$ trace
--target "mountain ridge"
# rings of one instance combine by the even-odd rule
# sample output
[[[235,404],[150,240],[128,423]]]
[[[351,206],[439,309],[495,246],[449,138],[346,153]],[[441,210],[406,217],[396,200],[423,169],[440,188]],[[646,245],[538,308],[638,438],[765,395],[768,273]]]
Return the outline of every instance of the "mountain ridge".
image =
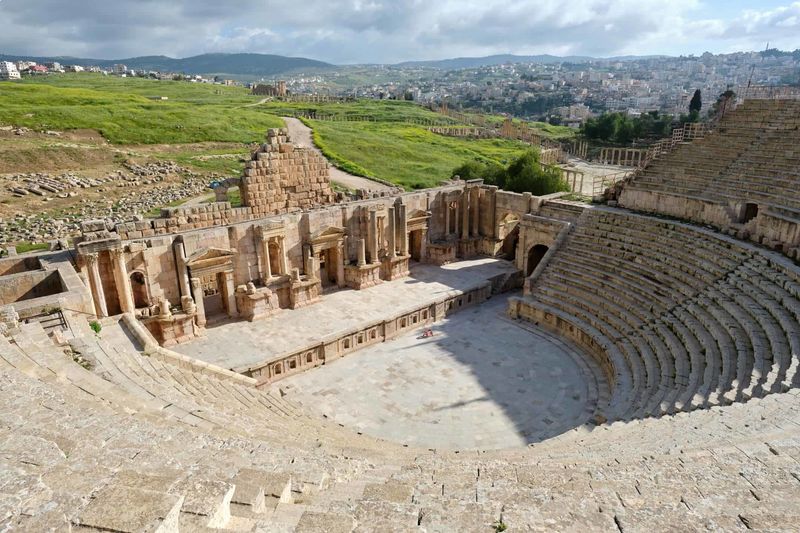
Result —
[[[56,61],[65,64],[109,68],[116,64],[125,64],[128,68],[136,70],[154,70],[192,74],[214,74],[244,77],[265,77],[306,70],[313,71],[352,67],[358,65],[338,65],[303,57],[294,57],[271,54],[247,53],[209,53],[183,58],[174,58],[163,55],[142,56],[120,59],[97,59],[66,56],[28,56],[16,54],[0,54],[0,60],[12,61],[23,60],[31,60],[43,63]],[[497,54],[478,57],[461,57],[436,60],[415,60],[383,65],[395,67],[423,67],[445,70],[455,70],[515,63],[537,63],[544,64],[567,63],[581,63],[604,60],[628,61],[667,56],[625,56],[602,58],[587,56],[557,56],[548,54],[532,55]],[[380,66],[375,63],[361,66]]]
[[[314,70],[335,68],[333,64],[301,57],[291,57],[271,54],[237,53],[230,54],[214,53],[181,58],[173,58],[161,55],[108,60],[65,56],[52,56],[40,57],[0,54],[0,60],[8,61],[29,60],[41,63],[51,62],[108,68],[116,64],[125,64],[128,68],[136,70],[154,70],[192,74],[226,74],[242,76],[272,76],[288,72],[306,69]]]

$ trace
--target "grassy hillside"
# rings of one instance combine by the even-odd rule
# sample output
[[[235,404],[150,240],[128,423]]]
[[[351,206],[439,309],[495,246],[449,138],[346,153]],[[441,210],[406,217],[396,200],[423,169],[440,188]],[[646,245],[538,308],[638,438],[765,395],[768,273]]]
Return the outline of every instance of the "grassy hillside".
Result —
[[[313,113],[345,119],[350,118],[366,118],[379,122],[402,122],[410,120],[418,120],[431,121],[442,125],[457,124],[457,121],[438,113],[433,112],[423,106],[410,102],[390,100],[377,100],[363,99],[354,102],[332,103],[303,103],[281,102],[266,102],[262,107],[275,115],[294,115],[298,113]]]
[[[263,107],[242,107],[257,100],[241,88],[236,88],[178,82],[162,82],[153,80],[118,78],[84,74],[46,77],[20,83],[0,82],[0,123],[27,127],[37,130],[58,130],[93,129],[98,131],[109,141],[116,144],[171,144],[213,141],[246,143],[261,140],[267,127],[281,127],[282,121]],[[169,100],[153,100],[148,97],[163,97]]]
[[[455,120],[410,102],[363,100],[355,102],[322,104],[271,102],[256,105],[260,100],[243,88],[84,74],[71,74],[0,83],[0,123],[24,126],[36,130],[97,130],[111,143],[128,146],[127,150],[158,159],[170,159],[199,170],[235,175],[240,173],[249,149],[243,144],[260,141],[268,128],[283,126],[280,116],[306,114],[344,119],[366,118],[370,121],[310,120],[318,144],[335,165],[356,174],[380,178],[410,188],[433,186],[448,178],[454,168],[470,159],[490,159],[504,165],[530,147],[517,141],[458,139],[432,134],[422,124],[460,125]],[[547,125],[535,125],[546,135],[559,136],[565,133]],[[503,117],[489,117],[490,121],[499,123]],[[164,96],[169,100],[153,100]],[[69,160],[80,161],[77,155]]]
[[[411,189],[435,186],[450,177],[453,169],[471,159],[492,160],[505,164],[531,147],[521,142],[504,140],[472,140],[447,137],[434,134],[423,127],[396,123],[308,121],[314,129],[317,145],[339,166],[351,172],[383,179]]]

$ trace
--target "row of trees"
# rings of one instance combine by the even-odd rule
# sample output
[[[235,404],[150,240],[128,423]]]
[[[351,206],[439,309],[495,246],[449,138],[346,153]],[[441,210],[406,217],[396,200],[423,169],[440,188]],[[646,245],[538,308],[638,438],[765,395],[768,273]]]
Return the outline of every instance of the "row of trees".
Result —
[[[506,168],[493,161],[477,160],[471,160],[454,169],[452,177],[458,176],[463,180],[478,179],[483,179],[486,184],[495,185],[505,190],[521,193],[528,192],[538,196],[560,192],[568,192],[572,189],[562,177],[558,167],[541,165],[538,151],[532,150],[525,153],[513,161]]]
[[[701,92],[698,88],[694,93],[689,103],[688,114],[682,114],[676,123],[670,115],[662,115],[657,111],[648,112],[636,117],[631,117],[625,113],[617,112],[605,113],[597,117],[590,118],[583,126],[581,131],[588,139],[619,144],[627,144],[635,139],[658,138],[668,136],[675,125],[699,121],[703,104]],[[725,107],[725,103],[735,96],[734,92],[729,90],[721,94],[710,110],[711,117]]]
[[[670,134],[673,123],[672,117],[668,115],[662,115],[657,111],[653,111],[633,118],[625,113],[617,112],[607,113],[588,119],[582,128],[582,132],[588,139],[621,144],[627,144],[636,139],[650,137],[664,137]]]

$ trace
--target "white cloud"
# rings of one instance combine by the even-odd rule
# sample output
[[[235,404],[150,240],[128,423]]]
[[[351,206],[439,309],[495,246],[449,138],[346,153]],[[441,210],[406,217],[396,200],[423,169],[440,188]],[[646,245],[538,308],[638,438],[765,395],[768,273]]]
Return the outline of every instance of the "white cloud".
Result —
[[[698,0],[447,0],[308,0],[290,3],[282,0],[5,0],[0,3],[0,17],[6,21],[0,36],[0,52],[36,55],[69,55],[108,58],[156,54],[179,56],[221,51],[229,52],[246,51],[310,57],[335,62],[381,62],[500,53],[534,54],[539,53],[592,55],[701,53],[706,50],[725,51],[735,48],[760,49],[768,39],[773,45],[792,49],[800,47],[800,1],[771,9],[749,9],[730,19],[696,19],[702,6]]]

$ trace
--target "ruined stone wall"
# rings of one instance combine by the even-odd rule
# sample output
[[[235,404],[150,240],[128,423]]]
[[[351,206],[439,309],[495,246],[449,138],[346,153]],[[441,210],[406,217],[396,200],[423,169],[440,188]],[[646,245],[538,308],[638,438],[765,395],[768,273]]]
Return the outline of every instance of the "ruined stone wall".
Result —
[[[315,206],[333,203],[335,196],[330,186],[329,167],[328,162],[315,151],[309,148],[299,148],[294,146],[285,129],[271,129],[268,133],[266,142],[256,151],[246,166],[240,189],[243,203],[254,215],[269,215],[308,209]]]

